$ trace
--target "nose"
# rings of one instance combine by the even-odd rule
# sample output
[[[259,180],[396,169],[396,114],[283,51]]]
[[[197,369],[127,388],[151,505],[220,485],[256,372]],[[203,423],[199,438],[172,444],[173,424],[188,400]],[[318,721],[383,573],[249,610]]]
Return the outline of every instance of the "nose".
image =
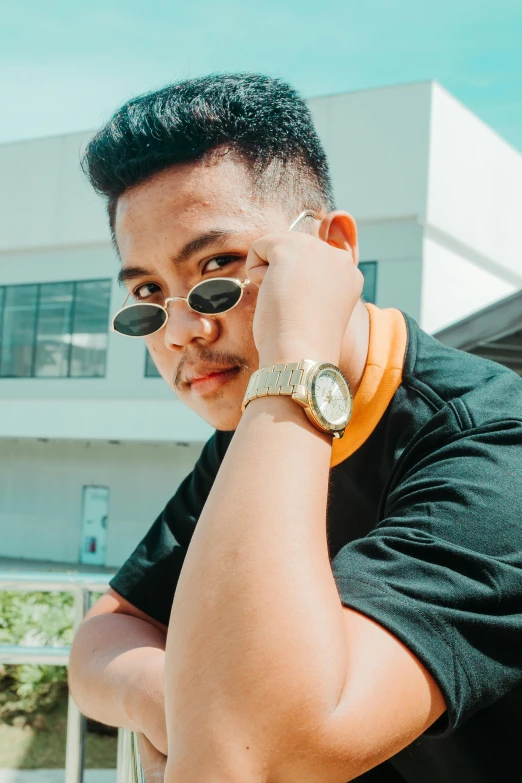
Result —
[[[192,310],[184,300],[167,302],[167,311],[169,315],[164,331],[165,346],[174,352],[196,340],[210,343],[215,341],[219,334],[219,325],[215,317],[198,313]]]

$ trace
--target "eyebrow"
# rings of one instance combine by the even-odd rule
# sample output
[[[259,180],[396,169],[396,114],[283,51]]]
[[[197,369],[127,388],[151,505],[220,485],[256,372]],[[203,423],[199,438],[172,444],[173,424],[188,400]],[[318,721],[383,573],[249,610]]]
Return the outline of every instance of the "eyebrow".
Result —
[[[141,267],[136,266],[134,267],[124,267],[120,269],[117,276],[118,284],[123,285],[128,281],[134,280],[134,279],[146,276],[151,274],[151,272]]]
[[[222,247],[231,236],[236,236],[237,232],[231,230],[219,228],[215,228],[198,236],[184,245],[176,255],[171,257],[171,261],[177,266],[182,265],[188,261],[194,254],[206,248],[211,245],[219,247]],[[133,266],[131,267],[122,267],[119,272],[117,278],[120,285],[131,280],[151,274],[151,271],[139,266]]]

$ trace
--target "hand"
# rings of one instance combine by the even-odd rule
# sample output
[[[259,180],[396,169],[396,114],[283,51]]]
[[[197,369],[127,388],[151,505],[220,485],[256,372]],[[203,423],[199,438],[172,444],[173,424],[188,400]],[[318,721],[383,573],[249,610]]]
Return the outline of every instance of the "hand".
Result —
[[[137,737],[140,760],[143,771],[145,777],[146,783],[163,783],[165,775],[165,770],[167,761],[167,757],[160,753],[143,734],[138,734]]]
[[[319,229],[319,238],[300,232],[272,233],[258,239],[251,245],[246,262],[246,275],[259,289],[253,324],[253,335],[258,352],[260,367],[308,358],[338,364],[342,340],[352,313],[362,291],[363,279],[357,267],[357,238],[354,220],[346,213],[333,212],[324,218]]]

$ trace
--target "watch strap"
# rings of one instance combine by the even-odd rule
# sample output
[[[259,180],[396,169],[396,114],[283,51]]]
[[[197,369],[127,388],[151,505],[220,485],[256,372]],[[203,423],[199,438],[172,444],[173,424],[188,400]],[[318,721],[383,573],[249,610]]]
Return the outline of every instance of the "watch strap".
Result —
[[[259,369],[252,374],[242,404],[243,413],[249,402],[260,397],[283,395],[293,396],[294,394],[304,401],[307,397],[306,378],[309,372],[318,362],[312,360],[304,359],[299,362],[275,365]]]

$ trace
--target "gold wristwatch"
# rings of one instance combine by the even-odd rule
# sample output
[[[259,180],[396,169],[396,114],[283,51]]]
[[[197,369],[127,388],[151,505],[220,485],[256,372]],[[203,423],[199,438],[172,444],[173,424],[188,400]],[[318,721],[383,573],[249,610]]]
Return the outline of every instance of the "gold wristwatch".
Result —
[[[351,416],[353,400],[347,380],[338,367],[333,364],[305,359],[297,363],[281,364],[260,369],[252,374],[242,404],[242,412],[251,401],[260,397],[275,395],[288,395],[299,404],[312,424],[322,431],[330,434],[337,438],[342,438]]]

